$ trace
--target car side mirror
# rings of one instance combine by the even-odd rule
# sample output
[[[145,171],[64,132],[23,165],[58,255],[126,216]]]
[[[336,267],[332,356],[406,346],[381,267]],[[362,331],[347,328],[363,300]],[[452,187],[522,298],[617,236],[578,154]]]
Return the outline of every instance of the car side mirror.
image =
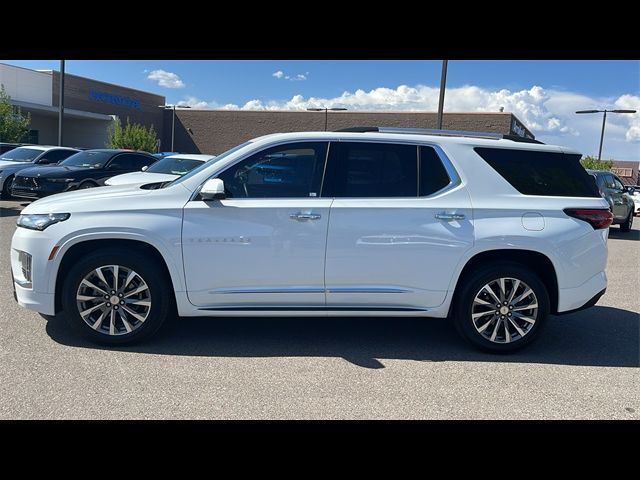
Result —
[[[224,182],[218,178],[214,178],[206,181],[203,185],[200,191],[200,195],[201,199],[205,201],[209,200],[218,199],[222,199],[226,198],[224,186]]]
[[[39,164],[44,165],[48,165],[58,163],[58,161],[49,159],[47,158],[41,158],[38,162]]]
[[[625,186],[624,189],[627,193],[632,194],[635,192],[635,188],[631,186]]]
[[[145,165],[146,166],[143,166],[141,170],[142,172],[146,171],[149,167]]]

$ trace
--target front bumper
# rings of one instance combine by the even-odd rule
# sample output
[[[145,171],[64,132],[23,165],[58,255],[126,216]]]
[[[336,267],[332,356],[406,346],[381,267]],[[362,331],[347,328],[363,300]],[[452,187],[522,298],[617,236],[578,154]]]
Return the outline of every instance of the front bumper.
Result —
[[[48,315],[55,315],[55,280],[51,281],[51,278],[55,279],[56,262],[47,260],[56,241],[50,235],[49,229],[53,229],[53,226],[42,232],[38,232],[18,227],[14,233],[11,246],[11,270],[16,299],[20,305],[28,309]],[[21,275],[20,251],[25,252],[31,255],[31,288],[20,284],[25,282]]]
[[[47,183],[43,182],[37,186],[26,186],[15,183],[12,186],[11,191],[11,195],[18,198],[23,198],[36,199],[72,190],[78,185],[74,183]]]

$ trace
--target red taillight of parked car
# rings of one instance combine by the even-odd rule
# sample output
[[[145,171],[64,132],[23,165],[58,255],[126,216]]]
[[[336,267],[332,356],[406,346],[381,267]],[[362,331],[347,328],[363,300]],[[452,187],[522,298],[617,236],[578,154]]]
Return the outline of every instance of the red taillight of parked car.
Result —
[[[573,208],[571,209],[564,209],[564,212],[569,216],[587,222],[595,229],[601,229],[608,228],[611,224],[613,220],[613,215],[609,209],[585,209]]]

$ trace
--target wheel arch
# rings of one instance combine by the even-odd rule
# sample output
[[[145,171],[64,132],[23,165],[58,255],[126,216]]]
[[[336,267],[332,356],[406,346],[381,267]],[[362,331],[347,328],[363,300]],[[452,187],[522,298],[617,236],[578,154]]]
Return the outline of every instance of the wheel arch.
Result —
[[[481,266],[497,262],[502,262],[506,261],[520,264],[526,268],[530,269],[539,276],[546,288],[549,296],[550,306],[550,313],[557,314],[559,294],[557,271],[551,259],[546,255],[540,252],[534,250],[520,249],[493,249],[477,253],[467,260],[457,278],[454,290],[453,298],[449,306],[449,315],[458,298],[457,297],[466,278],[473,270]]]
[[[65,251],[61,259],[56,273],[55,282],[55,314],[59,313],[62,309],[62,290],[65,276],[77,260],[87,253],[93,252],[103,249],[121,248],[130,251],[135,251],[148,256],[160,266],[171,286],[171,290],[174,295],[174,301],[176,288],[180,288],[179,275],[176,279],[176,274],[172,272],[165,258],[158,248],[150,243],[139,239],[123,238],[99,238],[97,239],[88,239],[79,241],[68,247]]]

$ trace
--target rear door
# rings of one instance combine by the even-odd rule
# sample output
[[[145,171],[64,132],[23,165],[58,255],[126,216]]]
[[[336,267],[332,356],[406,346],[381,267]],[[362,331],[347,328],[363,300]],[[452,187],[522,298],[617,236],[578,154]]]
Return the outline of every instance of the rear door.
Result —
[[[341,142],[332,144],[327,173],[327,195],[334,197],[329,220],[325,274],[327,309],[369,309],[410,310],[423,309],[440,305],[444,300],[453,271],[463,253],[473,245],[472,211],[468,194],[459,184],[459,178],[449,163],[443,163],[444,154],[436,147],[402,143]]]

